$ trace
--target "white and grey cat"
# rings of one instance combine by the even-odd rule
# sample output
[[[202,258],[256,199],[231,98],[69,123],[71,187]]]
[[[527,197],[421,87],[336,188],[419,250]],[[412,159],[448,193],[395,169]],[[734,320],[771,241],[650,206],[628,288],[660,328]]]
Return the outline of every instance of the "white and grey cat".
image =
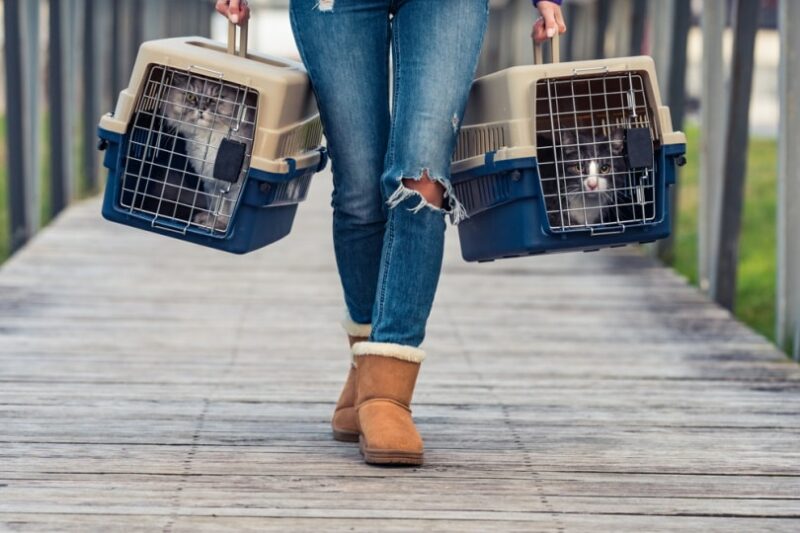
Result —
[[[199,176],[202,188],[207,196],[208,209],[202,209],[193,216],[193,223],[220,230],[227,227],[242,184],[243,179],[230,183],[213,178],[215,161],[220,143],[226,138],[246,144],[246,154],[251,152],[254,127],[253,107],[248,105],[242,111],[242,91],[217,81],[174,73],[164,96],[161,110],[166,126],[183,136],[186,141],[186,150],[192,170]]]
[[[591,133],[563,131],[560,135],[560,155],[558,169],[563,171],[558,184],[554,172],[555,165],[550,165],[552,176],[542,176],[542,185],[546,200],[546,205],[551,226],[584,226],[615,221],[610,208],[618,204],[618,195],[624,190],[628,168],[624,156],[624,129],[614,129],[609,137],[598,133]],[[563,221],[560,213],[564,214]]]

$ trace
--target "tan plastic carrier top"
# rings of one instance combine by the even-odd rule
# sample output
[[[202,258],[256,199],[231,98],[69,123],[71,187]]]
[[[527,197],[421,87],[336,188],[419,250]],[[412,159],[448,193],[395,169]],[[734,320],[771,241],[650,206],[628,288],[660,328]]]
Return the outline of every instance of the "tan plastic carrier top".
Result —
[[[249,167],[277,174],[285,173],[290,170],[284,158],[293,157],[298,168],[314,165],[322,157],[316,149],[321,142],[322,129],[313,93],[306,73],[302,64],[277,57],[256,52],[248,52],[246,48],[246,26],[242,28],[239,52],[234,51],[235,30],[230,26],[227,48],[212,40],[200,37],[185,37],[148,41],[140,47],[128,87],[120,93],[114,113],[104,116],[99,124],[101,128],[123,134],[127,131],[134,114],[140,110],[153,109],[161,103],[170,87],[170,76],[184,75],[208,84],[216,84],[235,90],[238,97],[244,101],[246,109],[239,118],[243,123],[253,122],[252,152],[249,156]]]
[[[536,65],[516,66],[476,79],[472,88],[453,159],[453,173],[459,173],[484,164],[484,153],[495,151],[494,161],[537,156],[537,135],[545,134],[552,135],[568,130],[608,129],[616,124],[649,128],[655,145],[685,143],[685,134],[673,131],[669,109],[661,103],[653,59],[647,56],[627,57],[560,63],[558,37],[552,39],[553,63],[543,65],[540,45],[535,46]]]
[[[121,208],[179,225],[181,231],[191,228],[222,235],[228,232],[251,170],[291,179],[295,172],[324,165],[326,159],[320,148],[322,128],[310,82],[302,65],[289,60],[256,53],[246,53],[247,25],[242,26],[238,54],[235,47],[236,26],[229,24],[228,47],[201,37],[186,37],[145,42],[140,48],[128,87],[121,92],[114,113],[101,118],[100,129],[128,136],[119,202]]]

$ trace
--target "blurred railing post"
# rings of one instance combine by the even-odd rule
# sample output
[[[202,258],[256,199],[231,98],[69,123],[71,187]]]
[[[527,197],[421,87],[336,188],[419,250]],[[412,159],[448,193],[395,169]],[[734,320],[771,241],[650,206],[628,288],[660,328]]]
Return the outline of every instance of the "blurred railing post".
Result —
[[[795,0],[781,0],[779,21],[781,45],[780,52],[780,122],[779,145],[778,213],[777,314],[776,337],[779,346],[788,349],[795,359],[800,361],[800,204],[800,151],[797,146],[800,139],[800,30],[800,3]]]
[[[670,59],[669,51],[671,47],[674,6],[676,0],[649,0],[649,8],[650,16],[648,22],[648,53],[653,57],[656,66],[659,84],[659,88],[663,98],[667,98],[668,90],[668,83],[670,68]]]
[[[643,45],[646,27],[648,5],[647,0],[630,0],[633,5],[631,28],[630,55],[639,55],[643,53]]]
[[[112,50],[111,55],[112,77],[111,95],[112,101],[116,101],[117,96],[122,89],[126,81],[129,73],[127,47],[130,28],[126,18],[126,11],[125,6],[129,3],[124,0],[110,0],[112,11],[111,18],[112,36],[111,47]]]
[[[96,22],[97,16],[97,5],[105,0],[85,0],[84,8],[82,80],[82,109],[83,115],[82,128],[83,134],[82,153],[84,180],[85,187],[90,191],[96,190],[98,174],[98,156],[96,148],[96,124],[100,114],[99,89],[99,81],[101,77],[98,72],[99,58],[98,45],[103,42],[97,40],[98,26]]]
[[[51,157],[50,180],[50,214],[54,216],[64,209],[73,197],[75,184],[73,151],[74,83],[73,53],[74,53],[73,17],[77,16],[74,0],[56,0],[49,3],[49,49],[48,88],[50,108],[50,143]]]
[[[748,121],[752,82],[755,36],[758,28],[759,0],[737,0],[734,27],[734,44],[731,69],[730,98],[728,102],[727,130],[724,154],[722,205],[719,229],[716,275],[712,287],[712,297],[720,304],[730,310],[734,310],[736,290],[736,281],[746,168],[749,126]]]
[[[608,4],[608,22],[606,28],[602,53],[599,57],[616,57],[629,55],[631,39],[632,27],[633,3],[629,0],[611,0]]]
[[[704,0],[702,13],[703,53],[701,73],[701,106],[699,195],[698,202],[698,282],[701,290],[708,291],[715,283],[721,203],[721,191],[723,179],[723,159],[725,134],[726,84],[726,73],[723,49],[723,35],[726,23],[726,0]]]
[[[612,20],[610,14],[613,0],[595,0],[596,8],[595,18],[592,22],[595,27],[594,43],[593,50],[592,59],[605,58],[605,49],[607,32],[610,22],[613,27],[615,21]]]
[[[174,9],[173,5],[162,0],[146,0],[141,2],[143,11],[143,25],[141,38],[144,41],[172,36],[168,30],[169,18],[170,12]]]
[[[113,41],[113,4],[108,0],[93,0],[96,20],[95,24],[97,48],[97,62],[94,72],[97,82],[99,113],[93,117],[86,116],[86,120],[93,120],[91,135],[85,133],[93,148],[97,145],[96,128],[100,115],[113,111],[113,107],[116,99],[116,94],[113,94],[114,71],[111,41]]]
[[[666,82],[666,104],[669,106],[674,129],[682,131],[685,112],[685,84],[687,60],[687,48],[688,36],[691,20],[691,0],[672,0],[671,35],[668,40],[670,44],[668,51],[669,59],[668,75]],[[669,203],[671,215],[671,232],[668,238],[658,241],[656,248],[658,256],[668,263],[672,263],[674,256],[674,243],[678,217],[678,194],[680,183],[680,179],[670,188],[669,197]]]
[[[572,32],[570,47],[571,60],[584,60],[593,58],[596,51],[597,36],[599,32],[597,21],[598,7],[596,2],[583,1],[574,8],[573,20],[569,21],[569,31]]]
[[[26,185],[28,206],[27,216],[32,237],[38,230],[41,222],[41,215],[39,207],[41,200],[41,152],[40,148],[41,140],[41,100],[42,92],[39,80],[41,62],[39,57],[40,19],[40,9],[39,2],[24,2],[23,22],[22,26],[25,32],[23,36],[23,89],[26,96],[24,100],[24,116],[22,125],[26,139],[26,168],[28,172]]]
[[[7,0],[3,3],[4,20],[7,132],[9,222],[10,226],[10,249],[13,253],[30,239],[38,227],[38,135],[39,129],[38,92],[38,25],[39,11],[38,2],[21,2],[17,0]]]

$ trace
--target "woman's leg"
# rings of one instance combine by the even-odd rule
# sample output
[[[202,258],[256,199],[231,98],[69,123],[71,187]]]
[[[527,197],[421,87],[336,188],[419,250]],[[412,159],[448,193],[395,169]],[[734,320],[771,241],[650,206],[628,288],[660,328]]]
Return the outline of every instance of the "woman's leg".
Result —
[[[377,283],[386,217],[380,187],[390,126],[388,72],[390,0],[337,0],[333,3],[314,0],[292,0],[290,9],[293,31],[316,94],[333,167],[334,192],[332,196],[334,248],[348,314],[343,323],[352,344],[369,336],[371,318]],[[346,441],[358,441],[356,407],[356,369],[351,366],[331,421],[334,439]]]
[[[290,10],[293,31],[316,94],[333,168],[334,191],[332,196],[334,248],[349,318],[344,325],[352,337],[368,336],[377,283],[386,217],[381,194],[380,184],[390,127],[388,73],[390,0],[339,0],[328,2],[316,0],[292,0]]]
[[[359,350],[383,350],[396,351],[413,359],[420,359],[423,354],[418,348],[424,337],[425,327],[432,305],[441,267],[446,211],[458,222],[463,216],[463,209],[452,193],[449,178],[450,161],[480,50],[488,14],[488,1],[482,0],[399,0],[393,23],[394,86],[392,123],[386,158],[386,168],[381,178],[383,196],[389,206],[376,297],[373,309],[371,342],[395,346],[361,346]]]
[[[357,366],[357,391],[356,400],[361,449],[367,463],[422,464],[423,445],[410,414],[410,404],[423,353],[418,347],[423,340],[441,269],[446,211],[457,221],[463,216],[463,209],[453,194],[449,179],[450,160],[477,62],[488,13],[488,0],[396,0],[393,27],[394,82],[392,124],[382,182],[382,193],[389,207],[369,341],[355,344],[353,350]]]

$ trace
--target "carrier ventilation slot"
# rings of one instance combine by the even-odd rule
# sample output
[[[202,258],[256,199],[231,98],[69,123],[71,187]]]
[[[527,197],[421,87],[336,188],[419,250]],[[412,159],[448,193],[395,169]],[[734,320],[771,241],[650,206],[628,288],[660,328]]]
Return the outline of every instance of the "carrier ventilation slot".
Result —
[[[455,151],[452,160],[457,161],[466,159],[477,156],[482,156],[487,152],[494,151],[507,145],[505,130],[503,125],[488,126],[463,127],[459,135]]]
[[[542,192],[550,230],[558,232],[591,230],[594,235],[606,233],[655,222],[657,207],[653,150],[642,152],[642,136],[654,146],[656,135],[653,107],[642,74],[628,72],[589,77],[573,77],[544,79],[536,82],[536,112],[537,153]],[[637,138],[636,158],[630,156],[628,139]],[[628,163],[636,160],[636,169]]]
[[[283,135],[280,141],[280,147],[278,151],[280,157],[288,157],[298,153],[312,150],[321,144],[322,132],[321,121],[317,118],[302,125]]]
[[[511,195],[511,181],[506,173],[489,174],[476,179],[459,182],[454,185],[454,194],[461,202],[470,217],[507,201]]]

